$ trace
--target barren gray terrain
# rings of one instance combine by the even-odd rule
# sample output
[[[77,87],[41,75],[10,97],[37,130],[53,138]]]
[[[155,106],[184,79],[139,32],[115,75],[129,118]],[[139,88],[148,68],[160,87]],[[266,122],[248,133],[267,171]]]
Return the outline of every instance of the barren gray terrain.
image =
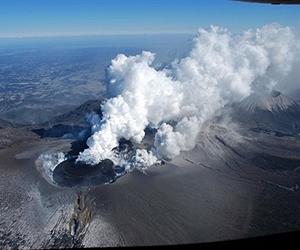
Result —
[[[5,249],[18,248],[87,247],[153,245],[207,242],[234,239],[300,230],[300,188],[300,136],[278,134],[264,131],[242,128],[236,124],[217,122],[208,123],[199,136],[198,143],[192,151],[183,153],[171,161],[158,166],[153,166],[144,173],[137,170],[127,174],[110,184],[74,185],[70,187],[63,187],[47,181],[35,162],[40,154],[47,152],[70,151],[75,138],[65,138],[55,131],[55,124],[86,111],[82,107],[59,118],[47,135],[40,132],[48,129],[44,124],[38,134],[35,127],[14,128],[10,127],[0,129],[1,136],[0,147],[0,187],[1,217],[0,246]]]

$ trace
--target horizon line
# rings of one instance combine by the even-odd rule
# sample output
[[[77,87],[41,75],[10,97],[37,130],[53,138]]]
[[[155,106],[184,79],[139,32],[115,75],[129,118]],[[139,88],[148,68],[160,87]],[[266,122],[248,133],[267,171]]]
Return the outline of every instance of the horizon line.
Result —
[[[122,33],[87,33],[79,34],[73,33],[75,34],[26,34],[4,35],[0,35],[0,39],[17,39],[38,38],[66,38],[71,37],[69,38],[76,37],[90,37],[111,36],[125,36],[146,35],[189,35],[196,34],[197,30],[195,31],[175,31],[149,32],[128,32]]]

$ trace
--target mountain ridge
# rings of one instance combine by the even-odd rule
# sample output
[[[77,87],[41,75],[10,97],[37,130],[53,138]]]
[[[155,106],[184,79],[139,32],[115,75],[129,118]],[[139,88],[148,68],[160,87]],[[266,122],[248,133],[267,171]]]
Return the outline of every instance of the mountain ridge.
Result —
[[[300,134],[300,104],[290,97],[285,95],[278,91],[273,91],[268,95],[251,95],[240,102],[232,105],[232,119],[237,122],[242,126],[249,128],[253,128],[257,129],[283,132],[289,134]]]

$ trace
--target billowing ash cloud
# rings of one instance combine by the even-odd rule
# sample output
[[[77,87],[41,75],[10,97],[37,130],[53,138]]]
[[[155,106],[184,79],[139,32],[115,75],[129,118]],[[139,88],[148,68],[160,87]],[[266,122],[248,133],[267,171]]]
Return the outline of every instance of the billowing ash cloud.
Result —
[[[141,149],[137,150],[136,154],[133,158],[132,167],[147,167],[164,158],[170,159],[184,150],[189,150],[194,147],[203,123],[213,116],[215,112],[230,102],[238,101],[256,91],[265,91],[283,82],[293,66],[295,59],[299,53],[299,42],[296,38],[291,28],[274,24],[264,26],[255,30],[248,30],[238,35],[233,35],[226,29],[213,26],[209,29],[200,29],[194,40],[194,46],[187,57],[180,60],[175,61],[170,69],[157,70],[153,65],[155,55],[150,52],[144,52],[135,56],[126,56],[122,54],[113,59],[108,71],[110,99],[102,106],[103,119],[95,124],[92,135],[87,141],[88,148],[79,155],[78,160],[91,164],[97,164],[102,160],[108,158],[118,164],[122,163],[122,159],[114,153],[113,149],[117,147],[120,139],[124,138],[138,144],[143,140],[146,126],[157,128],[154,146],[151,152]]]

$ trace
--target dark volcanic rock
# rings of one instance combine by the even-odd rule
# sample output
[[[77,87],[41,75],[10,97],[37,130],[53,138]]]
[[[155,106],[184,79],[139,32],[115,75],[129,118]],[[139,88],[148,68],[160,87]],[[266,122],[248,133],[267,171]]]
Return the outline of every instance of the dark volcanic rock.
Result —
[[[47,137],[56,138],[63,137],[69,139],[78,139],[85,140],[90,134],[90,126],[87,120],[87,116],[92,113],[102,116],[101,109],[101,104],[104,100],[90,100],[81,105],[77,108],[71,111],[64,114],[58,116],[43,124],[29,127],[31,130],[42,138],[49,138]],[[0,121],[0,128],[1,126],[1,119]]]
[[[48,129],[44,128],[34,129],[31,131],[37,134],[42,138],[52,137],[53,138],[63,137],[66,138],[75,138],[80,137],[81,134],[85,134],[84,133],[85,128],[80,126],[72,125],[58,124]]]
[[[251,160],[253,164],[254,165],[265,169],[282,170],[294,170],[298,173],[297,168],[299,168],[300,164],[300,159],[292,159],[280,157],[263,153],[259,153],[254,156]]]
[[[73,159],[69,159],[59,164],[55,169],[53,173],[53,179],[57,185],[65,187],[82,186],[89,186],[105,184],[105,183],[113,181],[116,177],[116,174],[114,170],[114,166],[113,162],[107,159],[96,165],[90,165],[80,162],[76,162],[74,158]]]
[[[104,100],[100,99],[101,100],[92,100],[88,101],[81,105],[77,108],[76,109],[62,115],[56,117],[50,120],[49,122],[45,123],[45,125],[51,126],[54,124],[68,124],[81,125],[86,124],[86,115],[93,112],[97,114],[101,117],[102,115],[100,106]]]

